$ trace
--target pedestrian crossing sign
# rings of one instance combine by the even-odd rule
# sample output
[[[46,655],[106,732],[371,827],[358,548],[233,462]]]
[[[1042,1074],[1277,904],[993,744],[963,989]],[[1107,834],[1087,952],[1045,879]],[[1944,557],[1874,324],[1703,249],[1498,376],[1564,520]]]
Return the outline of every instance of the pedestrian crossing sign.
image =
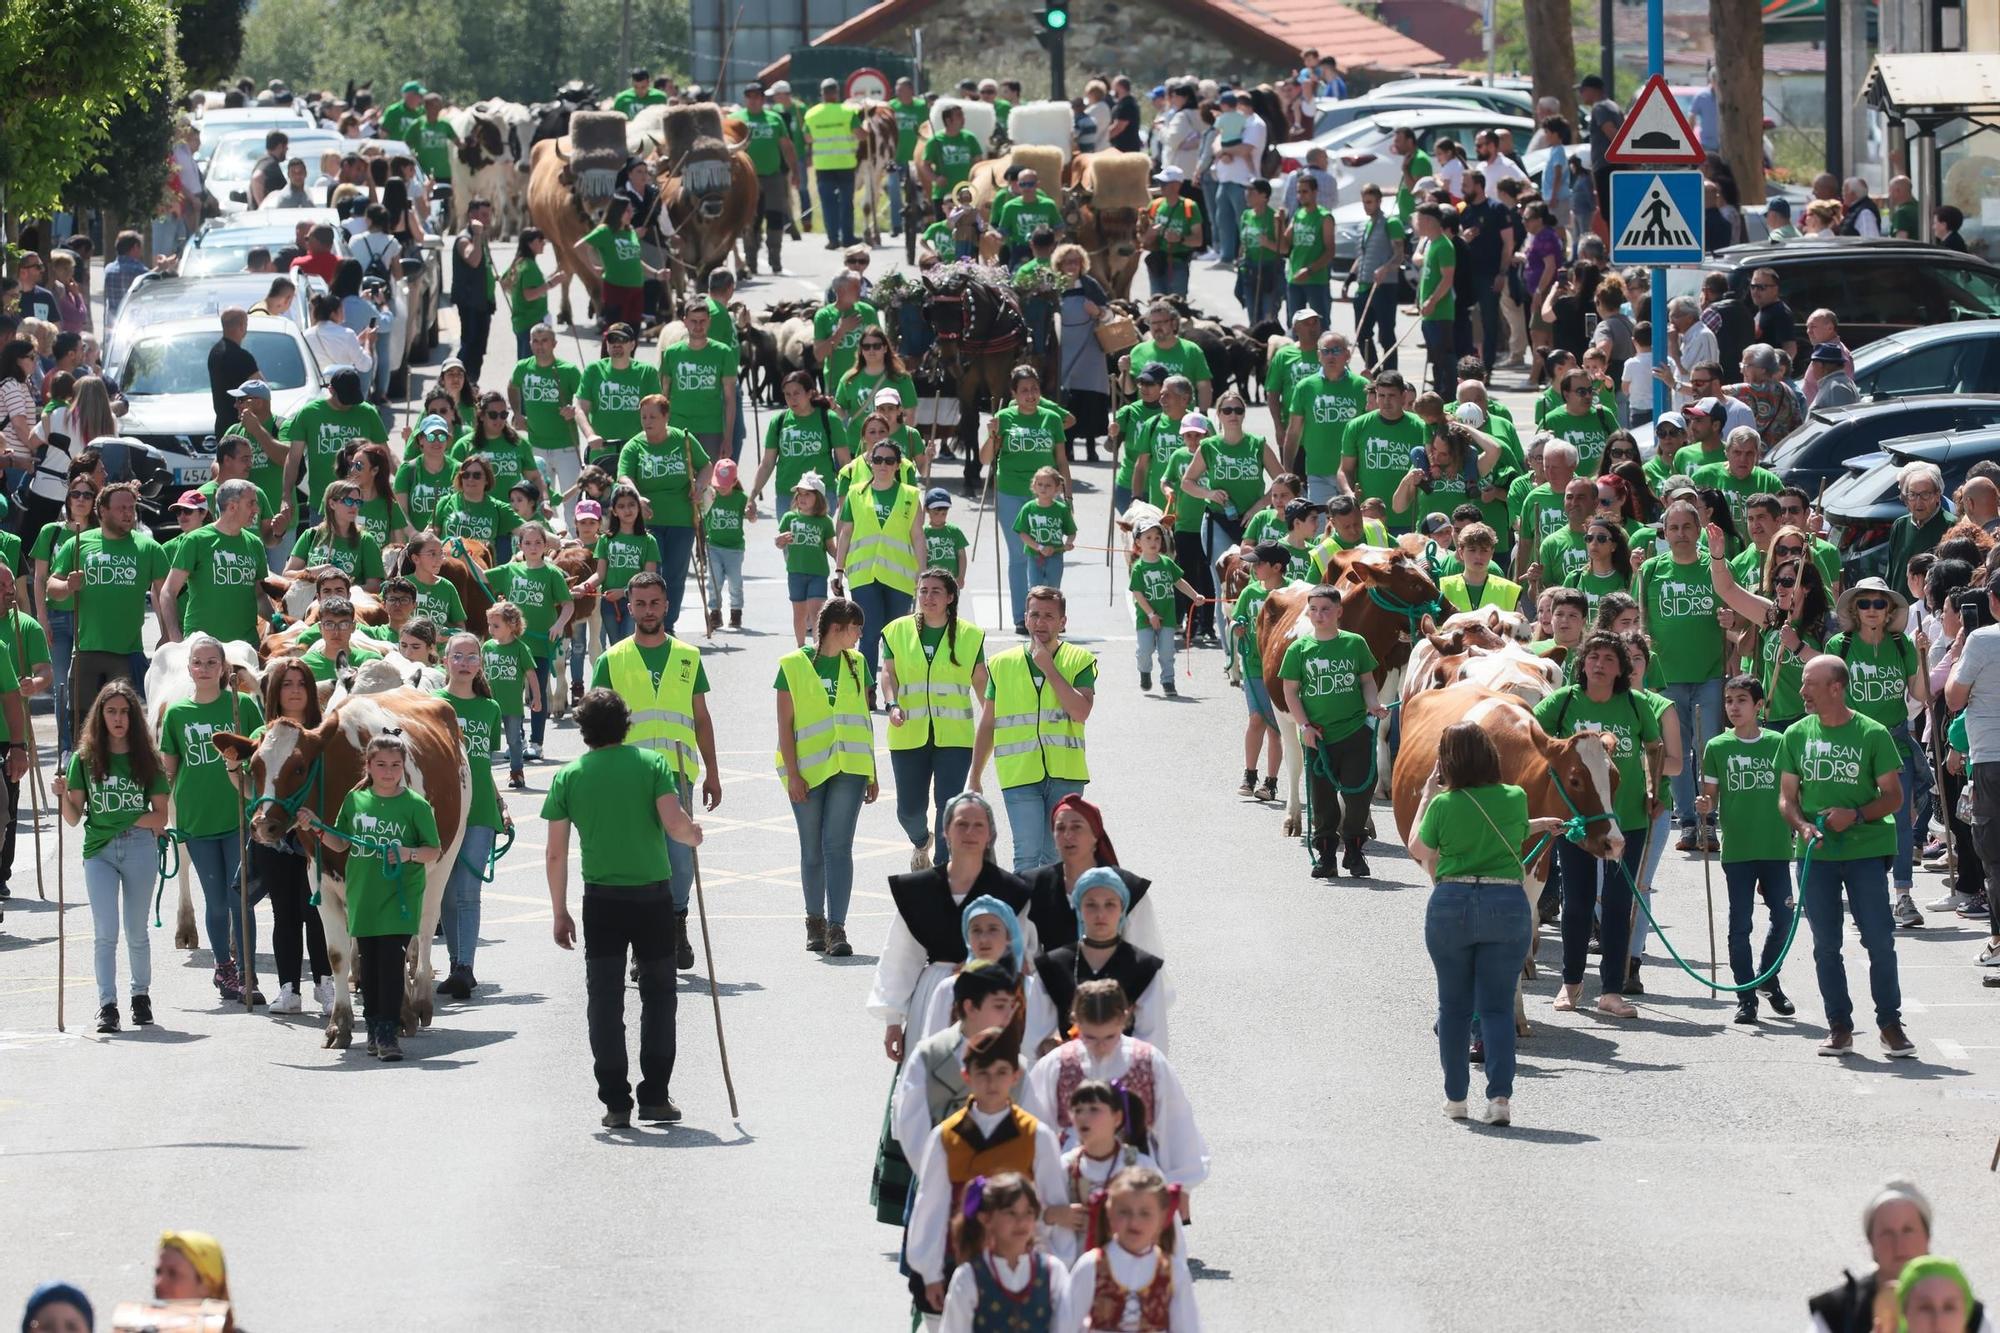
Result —
[[[1703,175],[1697,170],[1661,171],[1643,169],[1616,171],[1611,175],[1611,257],[1614,264],[1666,265],[1699,263],[1704,253]]]

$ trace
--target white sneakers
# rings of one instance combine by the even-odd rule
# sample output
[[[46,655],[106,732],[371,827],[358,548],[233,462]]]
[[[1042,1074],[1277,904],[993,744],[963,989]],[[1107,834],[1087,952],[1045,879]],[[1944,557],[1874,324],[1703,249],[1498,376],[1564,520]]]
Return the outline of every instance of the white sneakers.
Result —
[[[314,996],[315,1002],[323,1013],[331,1013],[335,1002],[335,987],[333,979],[329,976],[321,979],[314,984]]]
[[[1492,1125],[1508,1125],[1511,1121],[1510,1099],[1505,1098],[1494,1098],[1489,1100],[1486,1121]]]
[[[1970,905],[1973,900],[1971,895],[1954,891],[1946,893],[1942,898],[1924,906],[1924,910],[1941,913],[1950,912],[1955,913]]]
[[[277,995],[268,1006],[268,1011],[273,1014],[294,1014],[301,1013],[303,1009],[301,998],[295,985],[288,982],[281,985]]]
[[[1452,1100],[1445,1103],[1444,1112],[1449,1119],[1460,1120],[1468,1118],[1468,1106],[1465,1100]]]
[[[930,853],[932,838],[927,833],[923,842],[913,847],[910,860],[910,871],[915,872],[931,869],[933,863]]]
[[[2000,967],[2000,940],[1989,940],[1983,947],[1977,959],[1977,963],[1982,966],[1993,967]]]

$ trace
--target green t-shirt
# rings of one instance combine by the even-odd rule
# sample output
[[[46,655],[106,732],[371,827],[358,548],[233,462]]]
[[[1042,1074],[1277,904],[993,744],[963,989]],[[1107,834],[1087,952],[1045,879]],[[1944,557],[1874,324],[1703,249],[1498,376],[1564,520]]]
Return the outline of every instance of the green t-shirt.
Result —
[[[996,413],[994,420],[998,435],[998,448],[994,484],[998,494],[1016,496],[1032,495],[1032,477],[1042,466],[1055,466],[1064,447],[1066,413],[1062,409],[1043,399],[1030,415],[1011,402]]]
[[[644,95],[629,87],[620,91],[613,99],[613,108],[629,120],[635,117],[642,107],[667,104],[670,100],[664,90],[656,86],[649,86]]]
[[[956,253],[956,243],[950,223],[943,221],[932,223],[924,229],[920,237],[923,244],[929,247],[933,252],[947,261],[953,258]]]
[[[809,515],[791,509],[779,521],[779,535],[790,534],[791,540],[785,549],[786,572],[825,576],[829,571],[828,553],[834,532],[833,520],[824,515]]]
[[[1907,724],[1909,683],[1919,672],[1919,660],[1914,641],[1906,635],[1885,635],[1881,643],[1870,645],[1857,633],[1834,634],[1826,643],[1826,651],[1845,660],[1849,671],[1848,707],[1892,731]]]
[[[1253,262],[1267,262],[1278,257],[1276,234],[1277,220],[1275,212],[1267,207],[1261,210],[1246,208],[1241,215],[1239,222],[1240,253]]]
[[[246,735],[264,722],[259,702],[254,695],[238,694],[233,702],[226,692],[206,705],[187,698],[168,707],[160,724],[160,753],[176,762],[177,770],[171,786],[177,828],[191,837],[209,837],[236,832],[239,798],[211,738],[217,731]]]
[[[585,404],[593,433],[611,445],[641,432],[640,402],[645,396],[661,393],[661,381],[656,367],[635,361],[620,371],[607,359],[601,359],[584,368],[576,397]]]
[[[214,521],[213,515],[219,512],[215,497],[221,482],[212,479],[196,488],[207,502],[211,525]],[[260,488],[258,495],[257,516],[255,522],[258,530],[275,515],[276,511]],[[12,538],[17,547],[19,539],[9,533],[0,535],[0,550],[8,550],[5,538]],[[13,564],[9,562],[10,569]]]
[[[539,297],[525,296],[527,289],[545,286],[545,276],[537,259],[523,255],[506,278],[512,327],[517,336],[531,330],[536,324],[548,322],[549,294],[545,289]]]
[[[384,110],[380,116],[379,129],[381,137],[407,141],[408,132],[413,122],[419,122],[424,119],[425,113],[422,104],[412,107],[398,100]]]
[[[1169,471],[1172,455],[1182,452],[1178,418],[1170,418],[1163,412],[1145,420],[1142,430],[1143,453],[1147,460],[1145,479],[1145,498],[1152,504],[1164,508],[1167,498],[1163,487],[1178,484],[1178,473]]]
[[[345,408],[337,408],[325,397],[308,402],[285,423],[283,437],[288,443],[305,446],[304,462],[309,506],[316,514],[324,508],[325,489],[334,479],[339,454],[349,441],[357,440],[387,444],[389,434],[377,407],[366,402]]]
[[[1724,731],[1708,741],[1702,755],[1702,775],[1717,786],[1719,824],[1723,837],[1721,859],[1724,864],[1769,860],[1791,861],[1794,838],[1779,812],[1778,758],[1783,736],[1776,732],[1761,729],[1755,739],[1743,740],[1732,731]]]
[[[1438,853],[1433,879],[1440,883],[1474,878],[1517,880],[1523,875],[1518,851],[1527,840],[1529,816],[1525,792],[1518,786],[1503,783],[1485,787],[1440,790],[1428,805],[1418,829],[1419,839]]]
[[[1615,763],[1618,775],[1617,789],[1613,798],[1614,814],[1620,829],[1629,834],[1643,833],[1648,824],[1644,745],[1661,740],[1659,719],[1639,692],[1615,693],[1604,703],[1593,702],[1580,684],[1562,687],[1533,708],[1534,718],[1553,738],[1560,739],[1582,732],[1610,732],[1618,736]]]
[[[877,307],[867,301],[857,300],[845,314],[834,304],[823,305],[815,313],[813,319],[813,336],[815,341],[832,340],[833,345],[822,369],[822,383],[837,386],[850,368],[856,363],[858,342],[866,330],[881,327]],[[858,323],[847,333],[836,338],[836,331],[844,318],[858,316]]]
[[[1130,591],[1144,597],[1154,613],[1160,617],[1163,629],[1170,631],[1174,628],[1176,611],[1174,596],[1175,584],[1185,576],[1182,568],[1168,556],[1155,559],[1135,559],[1131,565],[1128,583]],[[1146,611],[1135,598],[1133,605],[1136,629],[1147,629],[1152,626]]]
[[[525,700],[526,681],[534,674],[535,661],[533,654],[526,642],[518,637],[505,645],[488,638],[482,644],[482,662],[484,672],[503,717],[518,717],[526,713]]]
[[[428,471],[420,453],[407,458],[398,469],[393,484],[396,494],[407,498],[407,512],[412,525],[421,528],[434,527],[436,509],[444,497],[453,493],[453,482],[457,467],[447,458],[441,460],[437,471]]]
[[[488,579],[495,592],[520,607],[526,625],[520,641],[526,643],[537,658],[546,658],[551,652],[549,633],[564,604],[573,600],[567,581],[561,570],[546,563],[537,568],[517,560],[489,570]]]
[[[811,656],[810,660],[824,692],[826,702],[830,705],[837,699],[839,683],[844,670],[848,669],[849,659],[846,653],[830,656],[815,652]],[[790,694],[790,682],[781,664],[771,687],[782,693]]]
[[[335,677],[335,664],[333,658],[326,655],[324,639],[320,639],[300,656],[300,661],[306,665],[317,681],[332,681]],[[354,666],[386,656],[386,652],[374,646],[363,636],[355,635],[350,641],[346,651],[350,666]]]
[[[1060,206],[1045,193],[1038,190],[1032,198],[1010,193],[992,208],[992,226],[1010,243],[1026,246],[1036,228],[1045,226],[1060,234],[1063,225]]]
[[[634,533],[607,534],[598,538],[593,554],[606,565],[603,589],[615,591],[626,589],[633,577],[649,563],[656,568],[661,558],[657,540],[642,527]]]
[[[494,699],[475,696],[460,697],[447,690],[438,690],[435,695],[449,703],[457,715],[471,774],[471,801],[466,820],[468,826],[500,830],[504,825],[492,772],[492,756],[502,737],[502,717],[499,705]]]
[[[683,339],[663,349],[660,356],[660,376],[671,403],[674,425],[695,434],[719,434],[724,427],[725,399],[733,403],[735,395],[725,390],[725,381],[736,377],[739,368],[736,350],[712,338],[699,350]]]
[[[14,610],[0,616],[0,664],[4,664],[5,672],[0,674],[0,693],[6,692],[5,680],[9,674],[15,678],[15,688],[32,676],[36,667],[52,663],[47,636],[39,622],[22,611]],[[0,711],[0,741],[10,741],[14,739],[4,714]],[[28,707],[28,700],[23,698],[23,708]]]
[[[51,573],[64,576],[76,570],[80,542],[84,579],[75,651],[127,655],[141,651],[147,598],[152,585],[165,577],[168,567],[166,551],[149,536],[136,531],[118,540],[108,540],[96,529],[65,539],[57,552]]]
[[[1223,491],[1228,497],[1227,505],[1210,501],[1206,503],[1210,510],[1219,514],[1244,515],[1266,492],[1263,457],[1266,442],[1262,436],[1246,433],[1233,446],[1218,435],[1203,439],[1198,447],[1206,469],[1198,484],[1210,489]]]
[[[1300,700],[1309,722],[1321,729],[1323,740],[1330,743],[1344,739],[1362,728],[1367,715],[1361,684],[1365,675],[1374,671],[1378,665],[1365,639],[1349,631],[1340,631],[1325,641],[1311,635],[1294,640],[1284,652],[1279,675],[1281,680],[1300,682]]]
[[[405,139],[410,144],[425,175],[436,181],[449,182],[453,179],[454,149],[458,142],[458,136],[451,123],[441,116],[436,120],[425,119],[412,122],[405,132]]]
[[[1026,503],[1018,512],[1012,528],[1015,532],[1040,545],[1061,552],[1067,539],[1076,535],[1077,528],[1070,505],[1058,498],[1045,506],[1037,500]]]
[[[1615,412],[1594,404],[1588,412],[1581,414],[1560,410],[1550,413],[1543,424],[1545,430],[1576,448],[1579,456],[1576,475],[1588,478],[1597,475],[1609,435],[1617,429]]]
[[[635,647],[656,688],[670,661],[672,648],[670,640],[663,640],[660,644],[649,647],[635,642]],[[591,688],[613,688],[613,683],[610,667],[605,657],[599,656],[592,665]],[[698,695],[709,693],[710,687],[704,664],[697,658],[692,693]]]
[[[1542,540],[1567,526],[1567,517],[1564,509],[1563,496],[1546,483],[1529,485],[1520,501],[1517,525],[1518,534],[1522,539],[1534,542],[1538,548]]]
[[[31,561],[39,561],[53,569],[54,559],[58,540],[67,541],[70,535],[63,521],[57,520],[44,524],[37,535],[28,554]],[[73,611],[77,600],[73,595],[68,598],[49,600],[47,606],[50,611]]]
[[[1455,316],[1455,293],[1446,273],[1448,269],[1455,269],[1458,259],[1456,247],[1449,237],[1441,234],[1430,241],[1425,250],[1419,282],[1418,301],[1420,311],[1442,287],[1444,294],[1423,318],[1429,320],[1452,320]]]
[[[731,119],[745,125],[747,132],[744,149],[757,176],[767,176],[782,172],[784,165],[781,141],[790,137],[786,122],[780,114],[767,107],[760,111],[739,110],[731,114]]]
[[[886,384],[895,390],[906,413],[915,407],[918,395],[913,380],[907,373],[890,378],[885,374],[872,374],[855,365],[840,381],[834,395],[834,404],[847,421],[856,425],[872,411],[875,393]]]
[[[1287,342],[1274,354],[1270,355],[1264,382],[1266,393],[1275,421],[1282,423],[1289,413],[1292,393],[1305,379],[1319,373],[1315,351],[1302,349],[1294,342]]]
[[[1145,424],[1159,415],[1161,410],[1157,403],[1147,403],[1142,400],[1135,400],[1120,407],[1113,417],[1119,433],[1119,449],[1114,485],[1127,488],[1131,487],[1137,458],[1142,451],[1139,442]]]
[[[189,574],[182,594],[181,621],[184,632],[204,631],[223,641],[257,642],[262,628],[258,608],[260,585],[268,567],[264,545],[254,531],[246,529],[230,537],[212,525],[185,535],[178,546],[171,566]]]
[[[1326,249],[1323,224],[1331,215],[1318,205],[1298,209],[1291,221],[1291,248],[1289,253],[1288,274],[1290,281],[1297,284],[1327,285],[1330,281],[1331,263],[1324,264],[1307,274],[1306,268],[1325,257]]]
[[[642,435],[633,436],[621,449],[617,463],[617,476],[631,479],[651,508],[648,526],[692,527],[693,523],[690,466],[696,475],[712,461],[703,446],[685,429],[669,426],[664,440],[654,445]]]
[[[1413,450],[1425,446],[1428,432],[1424,423],[1412,413],[1402,413],[1393,422],[1377,411],[1362,414],[1351,421],[1343,433],[1342,457],[1356,459],[1355,489],[1363,499],[1379,499],[1389,508],[1388,525],[1393,532],[1413,527],[1417,517],[1416,509],[1398,510],[1393,507],[1395,492],[1409,470]]]
[[[586,887],[597,885],[638,888],[663,884],[672,877],[665,836],[659,826],[658,799],[676,792],[676,776],[668,761],[658,752],[621,744],[588,751],[555,772],[540,812],[545,820],[567,820],[576,825],[581,852],[581,874]]]
[[[1400,176],[1396,194],[1397,213],[1400,221],[1407,229],[1416,206],[1414,191],[1402,182],[1405,177],[1413,183],[1435,174],[1434,162],[1422,148],[1414,148],[1406,164],[1406,171]]]
[[[388,871],[386,859],[353,843],[348,850],[345,876],[348,926],[353,937],[411,935],[421,925],[426,866],[403,859],[394,873]],[[391,797],[378,796],[369,786],[347,793],[335,823],[339,835],[359,834],[373,840],[387,840],[403,848],[437,847],[441,845],[432,806],[423,797],[407,787]]]
[[[745,545],[745,524],[748,496],[739,486],[726,493],[716,493],[704,515],[704,528],[709,545],[722,549],[743,550]]]
[[[818,472],[823,480],[831,484],[838,465],[833,453],[834,447],[847,448],[840,422],[828,412],[813,408],[803,417],[796,416],[788,409],[772,415],[765,432],[764,449],[776,454],[775,476],[776,490],[780,497],[788,497],[806,472]]]
[[[115,837],[131,828],[148,812],[151,796],[167,793],[169,784],[162,771],[143,787],[133,778],[129,754],[106,754],[104,779],[93,779],[80,753],[72,753],[66,776],[68,787],[85,795],[83,855],[87,859],[98,855]]]
[[[383,546],[390,545],[391,534],[402,531],[409,526],[407,517],[389,494],[364,501],[357,510],[357,522],[365,534]]]
[[[1308,476],[1332,476],[1338,472],[1348,424],[1367,413],[1368,382],[1350,368],[1339,377],[1329,380],[1323,372],[1313,371],[1302,355],[1295,364],[1306,366],[1309,373],[1298,381],[1285,400],[1286,412],[1301,419],[1301,441]],[[1408,470],[1408,450],[1402,456],[1402,469]]]
[[[1199,346],[1187,340],[1178,338],[1164,347],[1149,337],[1133,347],[1130,353],[1130,370],[1135,376],[1147,366],[1156,363],[1163,363],[1172,374],[1182,375],[1198,386],[1201,382],[1212,381],[1212,372],[1206,356]]]
[[[1760,681],[1766,693],[1765,717],[1772,722],[1788,722],[1803,715],[1806,710],[1800,693],[1804,662],[1822,651],[1817,635],[1801,633],[1801,650],[1795,653],[1784,648],[1782,627],[1761,631],[1758,648]]]
[[[610,285],[625,288],[640,288],[646,280],[639,234],[628,225],[615,231],[600,223],[581,238],[582,242],[598,255],[603,265],[603,281]]]
[[[1562,579],[1565,586],[1579,589],[1585,593],[1587,604],[1587,617],[1594,623],[1598,602],[1609,593],[1630,591],[1630,575],[1616,571],[1606,575],[1595,574],[1588,566],[1588,556],[1586,550],[1583,555],[1584,564],[1567,572]],[[1546,578],[1551,567],[1548,558],[1551,543],[1569,535],[1566,528],[1563,533],[1555,534],[1544,541],[1542,561]]]
[[[973,165],[980,159],[981,151],[977,138],[968,131],[962,130],[954,133],[934,135],[924,149],[923,158],[934,174],[933,198],[946,198],[955,187],[968,179]]]
[[[1730,507],[1733,523],[1739,536],[1747,539],[1748,529],[1745,506],[1748,497],[1759,494],[1777,494],[1785,485],[1776,474],[1762,467],[1754,467],[1747,478],[1738,478],[1731,473],[1726,464],[1703,466],[1691,478],[1697,486],[1714,487],[1722,490]]]
[[[1694,474],[1702,468],[1726,463],[1727,452],[1726,447],[1718,443],[1713,449],[1708,449],[1699,444],[1690,444],[1681,447],[1674,455],[1671,468],[1665,475],[1679,474],[1689,476],[1691,480]]]
[[[446,456],[456,466],[460,466],[470,458],[477,457],[485,462],[494,475],[487,494],[503,502],[513,486],[529,472],[539,470],[539,463],[528,440],[517,436],[511,440],[506,435],[476,439],[472,432],[468,431],[456,438]]]
[[[343,571],[357,584],[385,577],[381,546],[372,538],[362,533],[347,541],[326,539],[320,528],[316,526],[302,531],[294,543],[292,555],[302,561],[306,569],[328,564]]]
[[[959,557],[970,545],[968,538],[956,525],[948,522],[941,525],[926,524],[923,530],[926,546],[925,556],[926,568],[937,567],[952,573],[956,577],[959,571]]]
[[[1257,620],[1270,591],[1254,579],[1240,591],[1231,611],[1232,624],[1243,628],[1238,642],[1240,667],[1247,674],[1261,680],[1262,667],[1256,632]]]
[[[1717,612],[1720,605],[1707,562],[1699,558],[1687,564],[1677,564],[1671,554],[1652,557],[1642,565],[1634,585],[1639,590],[1646,623],[1665,681],[1673,685],[1717,679],[1722,670],[1723,634]]]
[[[1186,260],[1195,250],[1187,239],[1199,223],[1201,215],[1190,200],[1184,197],[1173,202],[1163,197],[1152,200],[1148,208],[1155,236],[1155,249],[1162,255],[1174,260]],[[1135,357],[1134,369],[1138,369]]]
[[[1858,808],[1877,799],[1880,776],[1899,772],[1903,761],[1887,728],[1858,712],[1840,727],[1827,727],[1816,714],[1808,714],[1784,732],[1777,772],[1798,778],[1798,801],[1802,814],[1810,821],[1831,808]],[[1829,832],[1813,853],[1816,860],[1843,861],[1892,857],[1896,849],[1894,815],[1886,814],[1873,821],[1854,825],[1842,833]]]
[[[1575,573],[1587,573],[1589,556],[1585,533],[1573,530],[1566,524],[1542,539],[1537,552],[1538,558],[1543,567],[1543,580],[1546,585],[1568,584],[1570,576]],[[1618,584],[1611,590],[1622,590]]]
[[[438,535],[447,538],[455,536],[481,541],[491,545],[518,528],[522,520],[510,506],[488,495],[477,501],[469,501],[461,492],[451,491],[440,500],[433,516],[433,526]]]
[[[1176,497],[1172,521],[1173,530],[1177,533],[1200,533],[1204,509],[1200,502],[1180,495],[1186,472],[1193,461],[1194,452],[1183,443],[1169,454],[1161,470],[1161,485],[1172,490]]]
[[[410,579],[416,590],[416,602],[413,614],[428,617],[439,630],[464,627],[465,615],[462,601],[454,584],[441,577],[428,584],[413,575]],[[498,583],[492,580],[506,565],[488,573],[489,585],[494,589],[495,601],[506,595]]]
[[[892,99],[886,104],[895,118],[898,132],[897,161],[905,166],[911,162],[917,150],[918,133],[928,116],[928,106],[920,100],[905,101],[898,99]]]
[[[575,424],[562,416],[562,409],[573,402],[580,390],[582,371],[573,363],[559,358],[544,368],[532,356],[517,361],[509,380],[519,392],[522,414],[527,423],[527,438],[532,449],[562,452],[573,448],[576,437]]]

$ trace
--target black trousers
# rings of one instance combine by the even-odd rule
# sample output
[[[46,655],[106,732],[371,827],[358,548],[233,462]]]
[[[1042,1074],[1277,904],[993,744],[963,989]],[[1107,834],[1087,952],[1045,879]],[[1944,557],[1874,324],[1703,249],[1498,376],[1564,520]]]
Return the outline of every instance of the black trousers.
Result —
[[[1372,787],[1343,796],[1321,775],[1317,766],[1308,767],[1313,805],[1315,861],[1330,865],[1340,847],[1336,839],[1359,838],[1365,833],[1373,792]],[[1329,767],[1342,787],[1356,787],[1369,777],[1370,759],[1374,746],[1374,733],[1365,725],[1350,736],[1334,742],[1324,742]]]
[[[332,974],[320,912],[311,906],[308,862],[304,856],[253,841],[249,844],[252,897],[268,897],[272,905],[273,923],[272,945],[276,966],[276,982],[299,985],[303,954],[309,955],[314,982]]]
[[[464,364],[469,384],[478,384],[495,311],[491,306],[476,307],[460,304],[456,306],[461,330],[459,358]]]
[[[1174,536],[1175,560],[1182,568],[1187,582],[1203,597],[1213,597],[1215,593],[1213,580],[1199,532],[1175,531]],[[1194,631],[1197,635],[1215,633],[1215,604],[1206,603],[1194,609]],[[1189,604],[1185,595],[1177,591],[1175,595],[1176,616],[1183,625],[1187,623]]]
[[[410,934],[359,937],[354,941],[361,972],[361,985],[366,1017],[369,1022],[395,1022],[400,1020],[403,997],[406,955]]]
[[[131,658],[124,654],[92,651],[78,651],[73,655],[71,700],[72,714],[72,737],[81,737],[88,712],[105,685],[119,679],[127,680],[144,698],[144,674],[134,676]]]
[[[5,762],[15,747],[14,743],[0,743],[0,782],[4,782],[5,791],[6,817],[4,835],[0,835],[0,884],[10,884],[15,861],[18,833],[18,818],[20,798],[20,784],[4,775]],[[28,707],[28,701],[23,698],[23,708]],[[35,756],[30,755],[30,763],[34,762]]]
[[[629,1110],[633,1104],[624,1020],[627,955],[637,964],[640,1005],[640,1078],[635,1097],[642,1108],[665,1104],[676,1055],[676,979],[674,957],[676,913],[671,895],[663,883],[657,893],[638,898],[631,890],[585,888],[582,911],[587,994],[587,1023],[599,1098],[609,1110]]]

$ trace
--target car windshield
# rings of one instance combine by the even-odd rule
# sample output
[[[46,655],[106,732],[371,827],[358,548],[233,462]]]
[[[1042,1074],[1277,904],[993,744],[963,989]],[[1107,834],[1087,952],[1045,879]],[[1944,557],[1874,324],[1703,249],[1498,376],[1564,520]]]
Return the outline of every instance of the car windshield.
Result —
[[[255,131],[259,136],[257,141],[261,147],[261,134],[271,129],[311,128],[298,116],[272,116],[268,117],[249,117],[205,124],[202,131],[202,142],[196,152],[197,159],[205,163],[212,160],[222,145],[235,136]]]
[[[146,338],[134,346],[121,378],[128,396],[208,393],[210,386],[206,360],[219,335],[205,330]],[[247,334],[243,344],[255,360],[261,377],[276,389],[300,388],[306,383],[306,370],[300,341],[283,333],[253,330]]]
[[[1933,269],[1942,292],[1955,318],[1980,318],[2000,316],[2000,283],[1994,275],[1979,269],[1964,267],[1939,266]]]
[[[254,165],[265,156],[264,134],[256,133],[232,137],[219,145],[206,173],[210,180],[226,184],[247,180]],[[341,150],[342,141],[331,135],[297,134],[290,137],[286,157],[303,158],[310,168],[316,163],[321,152]]]
[[[198,276],[239,273],[246,271],[251,248],[263,247],[275,258],[279,250],[292,243],[291,235],[269,236],[246,233],[242,234],[218,234],[190,246],[182,258],[178,271],[185,276]]]

